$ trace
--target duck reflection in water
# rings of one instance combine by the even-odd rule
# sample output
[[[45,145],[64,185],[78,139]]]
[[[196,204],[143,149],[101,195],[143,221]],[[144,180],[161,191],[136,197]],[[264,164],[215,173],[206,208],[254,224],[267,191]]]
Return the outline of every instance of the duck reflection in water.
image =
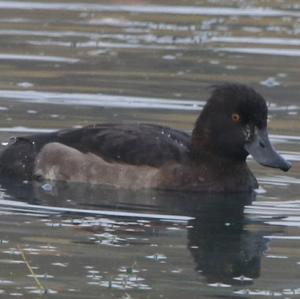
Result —
[[[188,246],[196,264],[195,269],[201,273],[206,279],[208,283],[220,283],[233,285],[246,284],[252,284],[252,281],[260,276],[261,259],[267,247],[267,239],[264,238],[264,232],[260,231],[251,231],[246,226],[252,222],[244,213],[245,206],[251,203],[255,195],[233,194],[229,196],[218,196],[214,198],[210,198],[207,203],[197,215],[189,224],[192,228],[188,230]]]
[[[38,183],[25,185],[27,190],[19,190],[15,185],[11,187],[1,184],[14,198],[32,198],[35,204],[68,208],[99,211],[101,215],[101,210],[138,212],[156,215],[162,214],[191,216],[186,226],[187,232],[187,247],[190,252],[195,264],[195,270],[199,273],[199,277],[205,279],[206,283],[223,283],[232,285],[249,284],[260,275],[261,259],[266,248],[268,240],[264,238],[265,231],[252,231],[247,227],[254,222],[245,215],[244,211],[245,205],[250,205],[255,198],[255,193],[218,194],[200,193],[164,192],[145,191],[141,192],[101,188],[97,186],[92,187],[87,185],[58,183],[49,186],[39,185]],[[154,220],[153,224],[147,232],[150,236],[154,233],[151,229],[155,228],[155,236],[160,231],[164,232],[168,224],[164,221]],[[170,242],[167,238],[165,242]]]

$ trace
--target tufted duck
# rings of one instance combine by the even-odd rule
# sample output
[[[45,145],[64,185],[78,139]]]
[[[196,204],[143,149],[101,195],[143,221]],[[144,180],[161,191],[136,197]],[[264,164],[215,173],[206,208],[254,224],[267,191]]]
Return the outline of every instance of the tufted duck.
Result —
[[[286,172],[291,165],[276,153],[269,140],[267,130],[267,106],[263,97],[252,88],[241,84],[224,84],[215,87],[210,98],[207,102],[196,122],[191,135],[168,127],[151,124],[98,124],[76,129],[61,130],[53,133],[41,134],[16,138],[1,150],[0,159],[0,175],[26,180],[39,179],[80,182],[135,189],[148,188],[196,191],[235,192],[249,191],[257,188],[257,181],[245,162],[247,157],[250,153],[256,161],[262,165],[281,169]]]

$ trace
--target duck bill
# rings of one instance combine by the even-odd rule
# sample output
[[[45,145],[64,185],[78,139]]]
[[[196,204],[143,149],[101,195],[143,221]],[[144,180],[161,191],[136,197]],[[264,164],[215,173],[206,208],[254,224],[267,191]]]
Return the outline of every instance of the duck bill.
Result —
[[[266,127],[262,129],[257,129],[255,137],[253,141],[246,144],[245,149],[256,161],[262,165],[274,168],[278,168],[284,171],[288,171],[292,165],[287,161],[280,155],[275,150],[270,142]]]

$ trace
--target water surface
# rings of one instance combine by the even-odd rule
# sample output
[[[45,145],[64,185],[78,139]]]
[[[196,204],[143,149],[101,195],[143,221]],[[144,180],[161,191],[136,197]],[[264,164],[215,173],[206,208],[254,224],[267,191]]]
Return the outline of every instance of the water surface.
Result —
[[[294,166],[288,173],[259,166],[250,158],[249,163],[261,186],[256,195],[218,195],[158,192],[135,192],[105,189],[94,186],[54,184],[31,184],[27,182],[1,181],[0,200],[0,297],[7,298],[168,298],[298,298],[300,293],[300,163],[299,81],[300,75],[300,7],[297,1],[177,1],[132,0],[124,1],[25,1],[0,1],[0,141],[6,143],[8,136],[50,131],[61,128],[81,126],[98,122],[149,122],[169,125],[183,130],[190,131],[210,92],[209,86],[216,83],[232,81],[250,84],[267,98],[270,114],[269,128],[273,144]]]

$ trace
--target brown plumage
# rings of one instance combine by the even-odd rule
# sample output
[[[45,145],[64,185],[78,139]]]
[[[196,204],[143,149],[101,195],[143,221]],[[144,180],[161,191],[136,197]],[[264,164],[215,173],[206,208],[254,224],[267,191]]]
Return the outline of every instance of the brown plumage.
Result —
[[[89,126],[79,129],[69,129],[47,134],[41,134],[17,138],[2,150],[0,157],[0,176],[12,177],[29,180],[37,178],[67,181],[74,181],[107,185],[116,187],[137,189],[144,188],[154,188],[178,190],[230,192],[250,191],[257,187],[257,181],[246,165],[246,158],[249,153],[260,163],[266,166],[279,168],[286,171],[290,167],[289,163],[277,154],[269,142],[266,129],[267,123],[267,107],[264,98],[250,87],[239,84],[224,84],[216,87],[195,124],[192,135],[168,127],[151,124],[101,124]]]

